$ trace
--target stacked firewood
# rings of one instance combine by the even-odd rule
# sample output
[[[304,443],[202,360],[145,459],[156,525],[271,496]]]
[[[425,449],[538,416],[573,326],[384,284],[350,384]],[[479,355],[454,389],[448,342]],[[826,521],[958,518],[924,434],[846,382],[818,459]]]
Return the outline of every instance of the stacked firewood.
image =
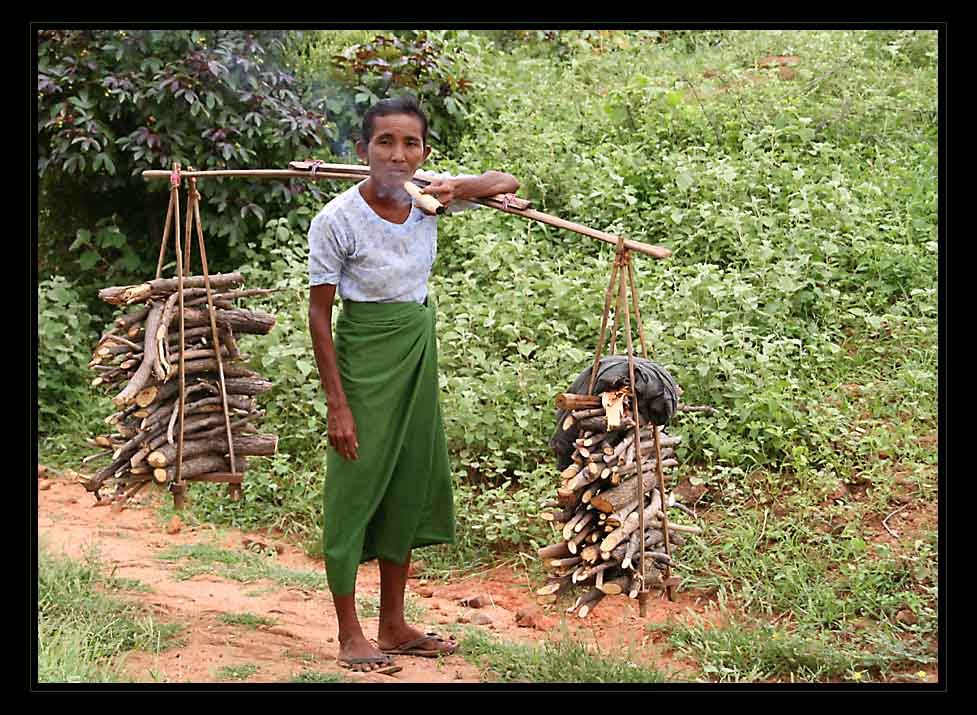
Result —
[[[104,421],[115,428],[113,434],[98,436],[90,442],[103,450],[84,461],[110,459],[95,475],[79,481],[98,497],[100,488],[114,487],[113,501],[124,502],[147,484],[171,485],[177,478],[180,390],[179,365],[182,352],[185,387],[182,461],[179,480],[229,482],[233,499],[239,497],[247,456],[267,456],[277,452],[277,435],[257,434],[252,421],[264,414],[256,408],[255,396],[272,388],[272,383],[240,364],[249,357],[240,353],[235,336],[242,334],[268,334],[275,323],[275,316],[234,306],[235,299],[269,293],[263,289],[237,290],[244,280],[240,273],[210,275],[210,302],[203,276],[184,278],[183,299],[184,328],[181,345],[178,279],[159,279],[139,285],[103,289],[98,296],[110,304],[142,306],[117,318],[96,344],[89,366],[98,373],[92,384],[118,393],[112,398],[117,410]],[[229,459],[228,426],[231,432],[235,461],[233,473]],[[216,327],[221,360],[219,365],[213,335]],[[211,320],[210,303],[214,308],[214,324]]]
[[[660,494],[654,430],[657,434],[663,473],[678,464],[675,450],[682,438],[668,434],[662,427],[642,422],[640,429],[640,459],[643,472],[641,505],[645,529],[642,535],[637,484],[639,453],[635,443],[634,411],[629,410],[629,387],[625,387],[594,396],[563,394],[557,397],[557,407],[568,412],[562,428],[568,431],[575,423],[578,429],[571,465],[562,472],[556,500],[543,504],[542,518],[552,523],[562,539],[538,550],[538,555],[550,572],[548,583],[536,591],[538,603],[554,603],[562,593],[578,586],[587,589],[566,611],[585,618],[605,595],[625,594],[635,599],[642,590],[641,553],[645,558],[644,578],[648,589],[668,586],[660,571],[681,565],[674,560],[675,547],[686,543],[683,534],[702,532],[699,527],[668,522],[669,555],[666,550],[663,520],[664,512],[673,507],[692,515],[688,508],[677,502],[673,494]]]

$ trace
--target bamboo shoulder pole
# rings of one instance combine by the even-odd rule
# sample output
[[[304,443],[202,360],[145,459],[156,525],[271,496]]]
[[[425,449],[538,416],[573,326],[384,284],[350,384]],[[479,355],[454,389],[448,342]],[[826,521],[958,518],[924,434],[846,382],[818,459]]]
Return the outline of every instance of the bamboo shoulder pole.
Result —
[[[369,176],[369,167],[360,165],[332,164],[321,164],[313,171],[265,169],[241,170],[214,170],[182,172],[182,176],[194,178],[205,177],[231,177],[281,179],[294,178],[332,180],[357,180]],[[518,208],[509,204],[502,195],[472,200],[472,202],[525,218],[594,238],[616,246],[618,242],[617,236],[529,208]],[[630,250],[656,258],[667,258],[673,253],[668,248],[625,239],[623,244]],[[169,178],[170,172],[163,170],[145,170],[142,175],[147,179],[160,179]],[[425,172],[418,172],[413,179],[424,186],[431,182]]]

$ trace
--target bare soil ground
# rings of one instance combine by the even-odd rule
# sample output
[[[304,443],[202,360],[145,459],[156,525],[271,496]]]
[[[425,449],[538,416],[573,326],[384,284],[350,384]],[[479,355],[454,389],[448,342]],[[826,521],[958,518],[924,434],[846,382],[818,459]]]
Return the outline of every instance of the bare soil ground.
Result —
[[[182,527],[174,534],[159,520],[156,504],[170,497],[158,491],[120,512],[94,505],[94,497],[69,480],[57,478],[38,480],[38,536],[51,552],[80,559],[95,545],[104,569],[117,578],[137,580],[151,589],[122,591],[124,597],[145,606],[157,622],[182,625],[181,644],[155,654],[133,651],[123,660],[126,674],[137,682],[188,683],[228,682],[227,668],[247,669],[235,682],[289,683],[305,671],[342,674],[348,682],[449,684],[488,682],[492,678],[459,652],[445,658],[396,657],[403,670],[393,675],[353,674],[337,665],[336,620],[321,561],[309,557],[299,546],[267,534],[246,533],[208,526]],[[409,598],[424,607],[425,623],[415,624],[433,630],[468,619],[477,612],[458,601],[481,594],[488,604],[476,610],[492,621],[474,627],[487,629],[495,638],[511,643],[537,644],[569,634],[576,640],[596,645],[603,654],[625,654],[665,673],[669,680],[693,680],[697,667],[670,654],[647,624],[691,617],[689,612],[714,613],[704,593],[678,592],[674,602],[652,595],[645,618],[640,618],[637,601],[621,596],[607,597],[586,620],[564,614],[562,608],[537,606],[532,592],[538,586],[513,569],[503,566],[488,572],[449,582],[423,580],[423,570],[408,582]],[[278,565],[289,570],[322,573],[321,586],[314,589],[286,587],[269,580],[245,583],[204,573],[182,580],[177,573],[183,563],[159,560],[159,554],[177,545],[214,543],[224,550],[244,550],[249,539],[275,548]],[[358,597],[379,599],[379,575],[375,562],[361,566],[358,579]],[[221,615],[249,614],[274,621],[274,625],[228,625]],[[376,633],[376,618],[361,618],[368,637]],[[522,609],[535,609],[529,621],[515,616]]]

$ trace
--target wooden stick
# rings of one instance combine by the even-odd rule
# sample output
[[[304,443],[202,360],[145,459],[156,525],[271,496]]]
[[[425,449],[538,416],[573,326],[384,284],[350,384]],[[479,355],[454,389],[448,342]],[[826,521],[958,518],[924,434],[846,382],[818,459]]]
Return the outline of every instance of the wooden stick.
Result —
[[[615,245],[622,240],[626,248],[656,258],[668,258],[672,253],[670,249],[625,239],[570,221],[529,208],[517,208],[502,196],[471,199],[472,202],[525,218],[590,237]],[[369,175],[369,167],[349,165],[326,165],[314,174],[307,171],[283,170],[220,170],[183,172],[184,177],[227,177],[329,179],[356,180]],[[142,172],[145,179],[169,178],[170,172],[158,170],[149,170]],[[421,174],[415,174],[414,181],[427,186],[430,181]]]
[[[412,181],[404,182],[404,188],[418,206],[428,214],[440,215],[444,213],[446,208],[436,197],[430,194],[424,194],[420,188]]]
[[[181,241],[179,230],[179,183],[173,186],[175,212],[174,221],[174,238],[177,262],[179,307],[179,334],[181,353],[178,363],[179,367],[179,405],[177,414],[179,419],[179,431],[175,469],[175,473],[171,478],[174,483],[174,505],[177,510],[181,510],[183,506],[183,494],[185,488],[182,475],[185,417],[186,378],[185,369],[185,357],[184,270]],[[180,175],[180,163],[174,163],[174,173]]]
[[[196,187],[196,178],[190,178],[191,195],[196,221],[196,227],[207,298],[212,333],[211,337],[218,367],[221,397],[223,401],[224,414],[229,454],[230,473],[237,473],[235,454],[235,447],[230,425],[230,412],[228,408],[226,383],[225,378],[220,339],[216,322],[216,310],[214,306],[201,219],[199,209],[199,201],[200,195]],[[239,496],[238,489],[231,487],[232,496]],[[181,363],[183,358],[181,351]]]
[[[633,262],[628,259],[627,264],[630,291],[636,319],[638,334],[642,349],[643,359],[648,360],[648,352],[646,348],[643,326],[640,312],[639,301],[634,273]],[[654,344],[652,344],[652,350],[654,356]]]
[[[599,364],[606,339],[607,320],[614,288],[614,284],[619,272],[619,264],[616,260],[613,266],[610,280],[607,291],[605,295],[605,301],[601,324],[600,335],[587,391],[587,395],[593,395]]]

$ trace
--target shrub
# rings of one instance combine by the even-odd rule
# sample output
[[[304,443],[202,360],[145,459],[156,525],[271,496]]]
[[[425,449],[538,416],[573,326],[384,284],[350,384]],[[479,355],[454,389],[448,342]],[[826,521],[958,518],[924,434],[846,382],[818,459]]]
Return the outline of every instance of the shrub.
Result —
[[[88,384],[92,376],[87,367],[87,358],[97,337],[91,316],[85,307],[79,290],[63,276],[55,276],[39,282],[37,294],[37,399],[40,432],[54,429],[67,419],[72,406],[79,406],[92,398]]]

